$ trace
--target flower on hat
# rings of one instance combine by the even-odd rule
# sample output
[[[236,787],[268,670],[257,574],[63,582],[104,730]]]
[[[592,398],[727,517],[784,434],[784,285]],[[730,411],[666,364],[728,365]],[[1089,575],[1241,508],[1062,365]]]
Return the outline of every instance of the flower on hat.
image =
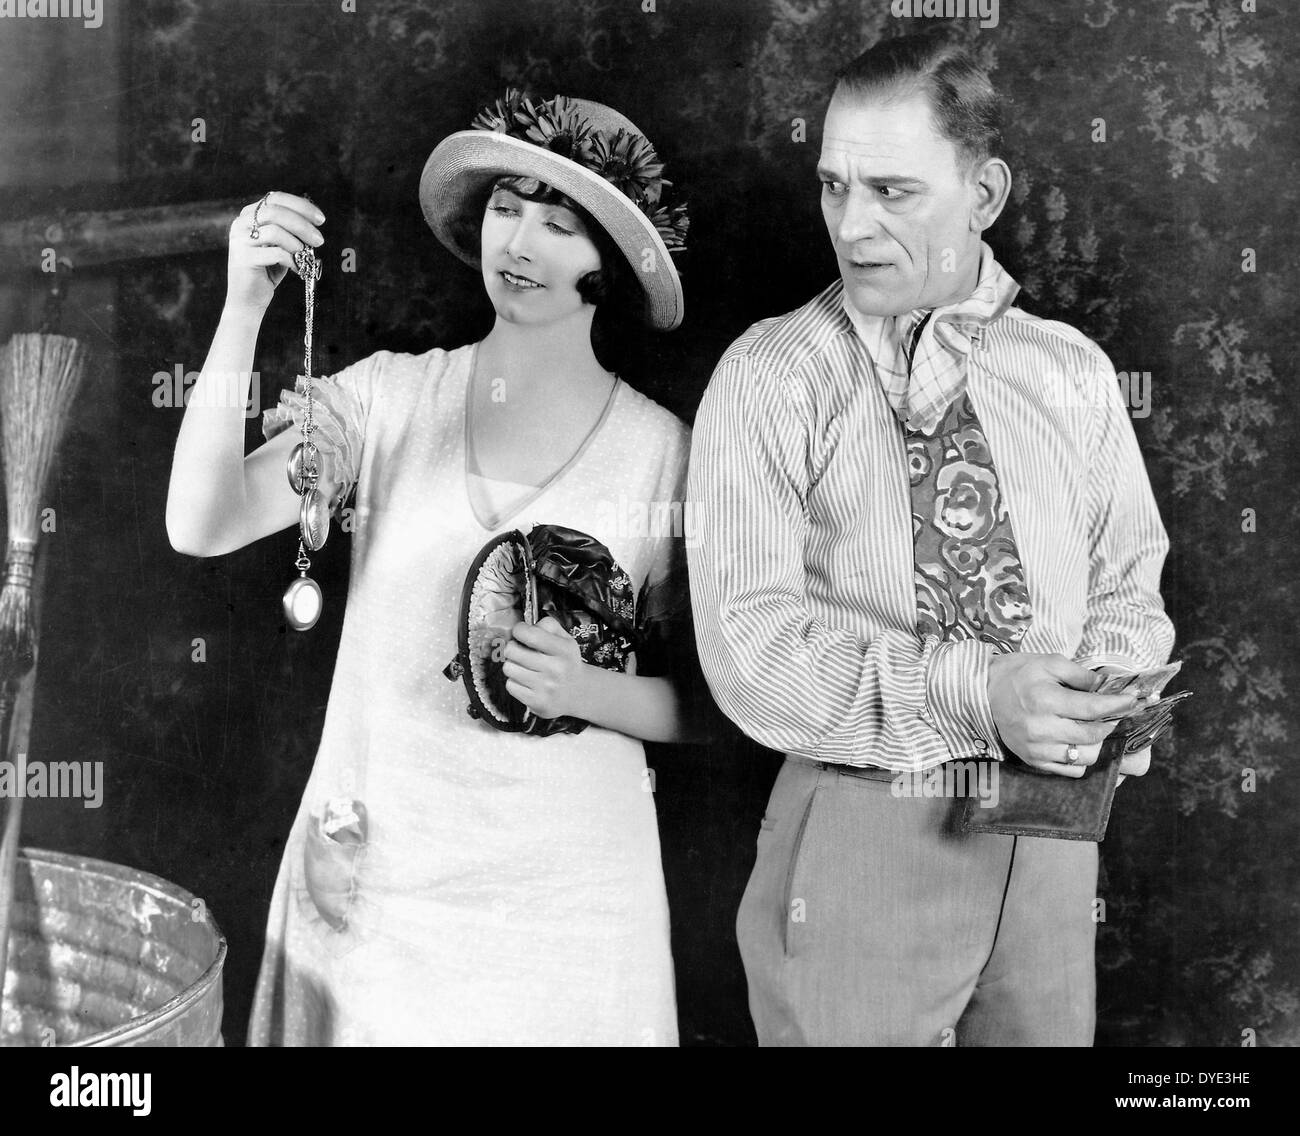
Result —
[[[587,119],[562,95],[550,101],[537,104],[525,98],[522,108],[516,112],[516,121],[523,126],[525,139],[579,164],[590,167],[592,152],[592,128]]]
[[[593,170],[633,200],[657,206],[663,186],[672,184],[662,177],[663,165],[653,147],[645,137],[620,129],[611,138],[603,135],[597,136],[593,141]]]
[[[597,130],[571,100],[563,96],[535,102],[516,88],[508,88],[504,97],[480,109],[470,128],[500,133],[529,142],[595,172],[631,200],[654,225],[669,252],[683,252],[689,223],[685,204],[661,205],[664,190],[673,184],[662,176],[663,165],[650,141],[643,136],[621,128],[611,133]]]
[[[523,93],[514,88],[508,88],[505,96],[482,108],[471,123],[471,128],[509,134],[516,129],[516,116],[522,110],[524,99]]]
[[[683,251],[685,247],[685,240],[690,224],[684,203],[672,206],[656,208],[649,216],[669,252]]]

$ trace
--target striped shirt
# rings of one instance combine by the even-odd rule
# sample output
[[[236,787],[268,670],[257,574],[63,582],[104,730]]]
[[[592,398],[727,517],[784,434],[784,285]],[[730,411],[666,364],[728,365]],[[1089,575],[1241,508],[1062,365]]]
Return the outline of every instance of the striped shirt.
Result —
[[[701,664],[718,706],[748,735],[768,748],[818,760],[915,772],[953,759],[1002,755],[986,692],[990,645],[976,640],[942,642],[917,636],[910,492],[903,429],[885,394],[866,345],[845,310],[839,280],[795,312],[757,323],[732,345],[715,370],[695,422],[688,491],[690,580]],[[1168,543],[1113,368],[1099,347],[1071,327],[1011,308],[985,330],[968,363],[967,390],[986,434],[1009,509],[1034,614],[1021,650],[1065,655],[1087,666],[1151,667],[1167,660],[1174,635],[1157,588]]]

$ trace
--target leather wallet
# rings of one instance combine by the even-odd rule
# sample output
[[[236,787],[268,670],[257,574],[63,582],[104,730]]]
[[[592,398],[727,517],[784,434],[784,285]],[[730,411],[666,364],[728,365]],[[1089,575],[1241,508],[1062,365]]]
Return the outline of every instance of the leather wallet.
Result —
[[[1081,778],[1074,779],[1041,772],[1012,756],[994,766],[997,790],[996,803],[987,807],[975,796],[968,797],[962,821],[963,832],[1096,841],[1104,840],[1123,755],[1148,747],[1168,730],[1172,721],[1172,706],[1190,694],[1182,692],[1148,715],[1136,717],[1110,735],[1103,743],[1098,759]]]
[[[996,803],[988,807],[976,797],[968,797],[963,820],[963,831],[1080,840],[1101,841],[1104,837],[1118,779],[1122,742],[1109,737],[1103,744],[1098,760],[1081,778],[1073,779],[1041,772],[1013,757],[1009,757],[994,767],[997,789]]]

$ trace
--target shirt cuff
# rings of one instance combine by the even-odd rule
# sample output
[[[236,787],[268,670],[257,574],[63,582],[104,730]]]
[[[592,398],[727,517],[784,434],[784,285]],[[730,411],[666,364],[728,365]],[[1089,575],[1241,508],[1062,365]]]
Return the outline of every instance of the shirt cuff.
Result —
[[[928,637],[922,654],[926,661],[926,694],[921,716],[945,740],[951,759],[992,758],[1001,761],[1005,755],[999,739],[988,699],[988,667],[993,649],[989,644],[975,640],[943,642]]]

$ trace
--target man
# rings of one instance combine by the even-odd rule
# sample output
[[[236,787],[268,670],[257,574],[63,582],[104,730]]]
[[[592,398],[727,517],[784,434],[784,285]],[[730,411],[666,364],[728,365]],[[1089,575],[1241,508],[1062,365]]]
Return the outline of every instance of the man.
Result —
[[[696,419],[689,495],[696,525],[690,572],[701,659],[717,704],[754,740],[787,754],[759,833],[757,860],[737,922],[760,1044],[1090,1045],[1095,1022],[1094,913],[1098,847],[1091,842],[962,833],[960,800],[894,794],[895,777],[971,758],[1022,761],[1051,776],[1080,777],[1133,698],[1092,693],[1098,665],[1137,670],[1166,661],[1173,637],[1157,587],[1168,544],[1112,368],[1098,346],[1070,327],[1030,316],[1011,305],[1018,289],[980,237],[1002,213],[1012,178],[999,150],[998,99],[987,77],[962,49],[930,35],[888,40],[865,53],[841,73],[827,114],[819,166],[822,208],[841,278],[798,311],[754,325],[719,362]],[[1145,773],[1150,751],[1125,759],[1123,773]]]

